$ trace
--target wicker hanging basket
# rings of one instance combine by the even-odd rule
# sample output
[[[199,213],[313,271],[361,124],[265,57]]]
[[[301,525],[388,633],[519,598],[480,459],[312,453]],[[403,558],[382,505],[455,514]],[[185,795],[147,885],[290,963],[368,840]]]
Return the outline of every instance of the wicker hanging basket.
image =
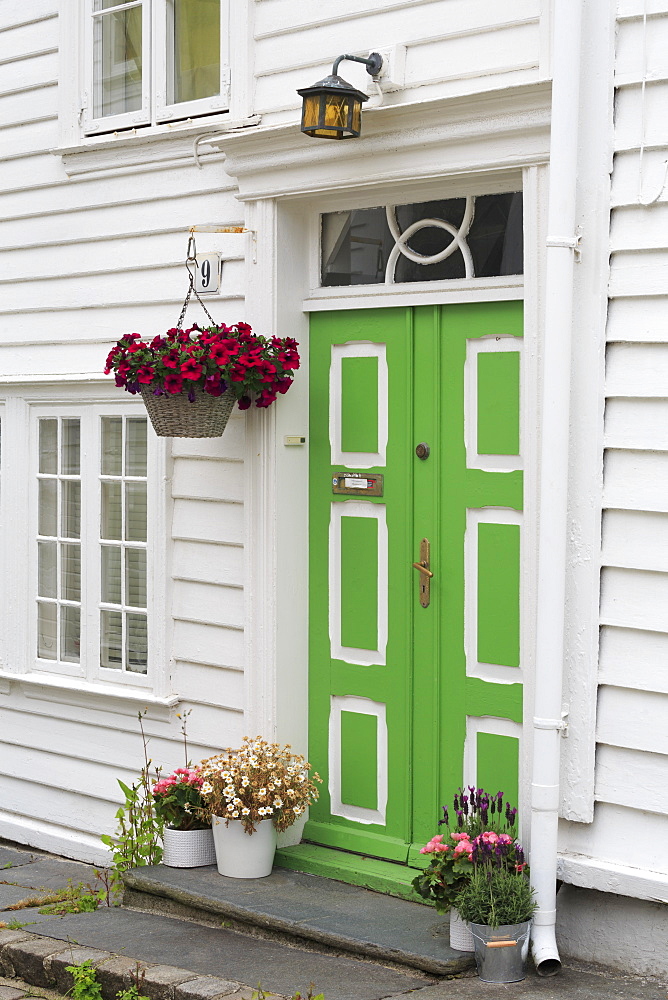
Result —
[[[156,396],[149,387],[142,388],[141,394],[156,434],[165,437],[182,437],[195,438],[218,437],[223,434],[236,400],[230,389],[226,390],[222,395],[215,397],[196,386],[187,392]],[[194,401],[190,402],[189,393],[194,393]]]

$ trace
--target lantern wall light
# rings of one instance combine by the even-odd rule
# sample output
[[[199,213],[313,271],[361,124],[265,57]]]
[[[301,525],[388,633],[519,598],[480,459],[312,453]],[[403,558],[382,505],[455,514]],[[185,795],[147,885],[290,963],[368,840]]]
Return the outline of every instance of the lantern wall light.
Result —
[[[331,74],[309,87],[300,89],[296,92],[303,98],[301,130],[310,137],[341,139],[360,136],[361,128],[361,104],[368,100],[368,96],[338,76],[338,69],[341,61],[346,60],[364,64],[369,74],[375,79],[380,73],[383,66],[383,56],[373,51],[367,59],[347,54],[339,56],[334,62]]]

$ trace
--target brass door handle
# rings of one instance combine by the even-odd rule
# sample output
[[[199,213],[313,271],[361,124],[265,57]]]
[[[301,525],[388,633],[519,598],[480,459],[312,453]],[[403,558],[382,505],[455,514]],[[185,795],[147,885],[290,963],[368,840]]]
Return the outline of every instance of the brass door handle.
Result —
[[[413,567],[430,578],[432,578],[434,574],[428,567],[422,563],[413,563]]]
[[[422,538],[420,545],[420,561],[412,564],[415,569],[420,573],[419,595],[421,607],[425,608],[428,607],[430,602],[430,582],[434,575],[430,568],[430,543],[428,539]]]

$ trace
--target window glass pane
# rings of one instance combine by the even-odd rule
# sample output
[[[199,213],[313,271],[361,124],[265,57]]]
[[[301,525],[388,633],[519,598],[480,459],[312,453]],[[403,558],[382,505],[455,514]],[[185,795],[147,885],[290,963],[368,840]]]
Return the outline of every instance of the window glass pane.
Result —
[[[57,436],[58,422],[54,419],[41,419],[39,422],[39,473],[56,474],[58,470],[57,467]]]
[[[122,669],[122,613],[114,611],[101,610],[100,656],[101,666],[107,668]]]
[[[126,425],[126,438],[125,475],[130,476],[145,477],[147,473],[147,418],[128,418]]]
[[[56,622],[57,608],[57,604],[38,603],[38,644],[37,653],[38,657],[51,660],[57,660],[57,626]]]
[[[121,495],[122,486],[120,482],[102,482],[101,537],[107,539],[121,539],[122,533],[122,518]]]
[[[81,482],[64,480],[61,484],[62,492],[61,498],[62,504],[62,520],[61,527],[63,536],[70,538],[79,538],[81,529]]]
[[[213,96],[220,93],[220,0],[172,0],[170,7],[171,12],[172,62],[172,86],[167,103],[175,103]]]
[[[38,533],[42,536],[56,536],[57,532],[57,480],[39,480],[38,491]]]
[[[42,597],[57,598],[57,542],[38,542],[38,595]]]
[[[80,423],[78,419],[64,419],[62,425],[62,442],[61,473],[64,475],[79,475],[80,471]]]
[[[142,106],[142,6],[138,5],[130,8],[101,14],[94,18],[94,39],[93,62],[94,89],[93,113],[96,118],[139,110]]]
[[[468,211],[465,197],[394,206],[390,211],[398,229],[397,240],[389,226],[386,208],[380,207],[323,214],[321,235],[322,285],[329,286],[431,281],[519,274],[523,273],[522,193],[504,193],[472,197],[473,217]],[[399,250],[403,246],[409,251],[408,255]],[[405,233],[406,240],[398,242]]]
[[[113,475],[120,476],[122,472],[122,417],[105,417],[101,419],[102,443],[102,449],[101,470],[103,475]]]
[[[77,607],[61,605],[60,611],[61,617],[61,644],[60,656],[61,660],[69,662],[79,662],[80,656],[80,609]]]
[[[102,549],[101,588],[101,598],[104,603],[122,604],[121,585],[121,547],[104,545]]]
[[[81,601],[81,549],[79,544],[62,544],[61,549],[61,597],[66,600]]]
[[[125,535],[126,541],[146,541],[147,525],[147,515],[146,484],[129,482],[125,484],[126,498],[126,514]]]
[[[134,607],[145,608],[147,603],[146,576],[146,550],[132,549],[126,549],[126,604]]]
[[[132,613],[128,613],[126,617],[127,629],[127,671],[143,674],[147,674],[147,652],[148,644],[146,616]]]

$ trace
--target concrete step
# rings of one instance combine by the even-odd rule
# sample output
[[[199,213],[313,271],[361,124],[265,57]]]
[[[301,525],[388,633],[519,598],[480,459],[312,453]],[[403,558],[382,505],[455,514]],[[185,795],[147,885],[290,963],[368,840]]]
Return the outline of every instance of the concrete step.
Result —
[[[439,915],[430,907],[315,875],[275,868],[269,877],[249,880],[227,878],[219,875],[215,866],[190,869],[178,869],[157,865],[125,872],[123,906],[127,908],[194,920],[284,942],[339,955],[344,954],[390,966],[412,969],[440,977],[457,975],[473,965],[472,956],[450,949],[448,918]]]

